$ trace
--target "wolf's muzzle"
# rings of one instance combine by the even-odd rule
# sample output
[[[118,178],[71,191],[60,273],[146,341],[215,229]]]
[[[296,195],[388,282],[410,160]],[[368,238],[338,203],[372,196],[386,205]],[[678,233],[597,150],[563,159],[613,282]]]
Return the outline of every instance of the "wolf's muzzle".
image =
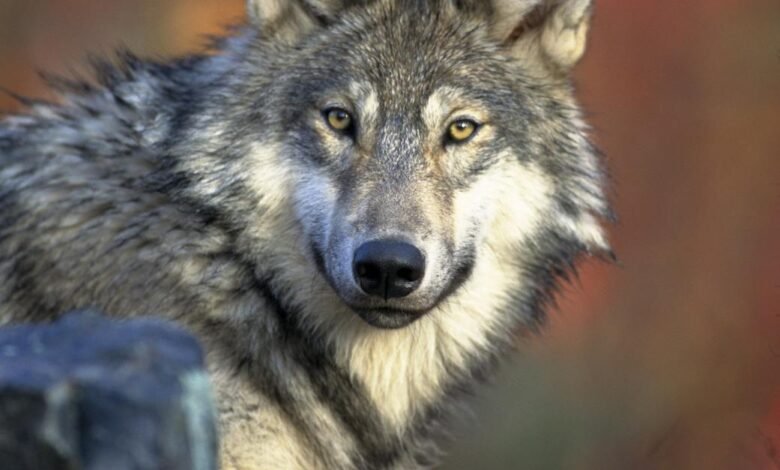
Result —
[[[379,240],[364,243],[355,252],[353,262],[353,274],[358,285],[368,295],[385,299],[406,297],[416,290],[420,285],[425,272],[425,257],[419,249],[408,243],[389,240]]]

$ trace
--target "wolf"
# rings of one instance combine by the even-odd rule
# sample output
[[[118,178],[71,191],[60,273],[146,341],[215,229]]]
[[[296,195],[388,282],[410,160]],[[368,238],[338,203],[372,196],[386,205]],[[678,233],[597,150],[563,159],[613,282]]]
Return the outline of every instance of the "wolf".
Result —
[[[218,405],[223,469],[404,469],[433,467],[439,459],[438,435],[465,396],[511,348],[518,332],[538,330],[557,287],[582,256],[602,256],[611,252],[602,225],[610,218],[605,170],[575,98],[570,73],[584,51],[592,7],[591,0],[247,0],[248,20],[203,53],[170,61],[147,61],[122,51],[114,61],[96,61],[93,80],[51,79],[62,98],[56,103],[28,100],[28,111],[3,118],[0,135],[0,324],[51,320],[71,309],[92,307],[122,318],[155,313],[189,328],[203,343]]]

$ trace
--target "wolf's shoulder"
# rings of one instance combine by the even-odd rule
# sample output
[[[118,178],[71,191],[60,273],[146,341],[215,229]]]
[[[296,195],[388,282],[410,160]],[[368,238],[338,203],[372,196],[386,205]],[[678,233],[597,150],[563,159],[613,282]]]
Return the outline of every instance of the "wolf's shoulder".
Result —
[[[91,82],[65,81],[53,83],[60,95],[56,102],[30,101],[24,111],[0,118],[0,218],[7,223],[0,225],[0,285],[0,307],[12,318],[29,318],[64,311],[73,306],[94,305],[118,314],[153,312],[176,314],[197,310],[199,305],[217,301],[225,283],[240,282],[243,270],[225,254],[228,242],[219,227],[209,226],[204,216],[164,190],[174,172],[165,147],[175,126],[189,86],[185,65],[141,63],[107,67]],[[213,271],[230,274],[225,282],[204,286],[202,280]]]

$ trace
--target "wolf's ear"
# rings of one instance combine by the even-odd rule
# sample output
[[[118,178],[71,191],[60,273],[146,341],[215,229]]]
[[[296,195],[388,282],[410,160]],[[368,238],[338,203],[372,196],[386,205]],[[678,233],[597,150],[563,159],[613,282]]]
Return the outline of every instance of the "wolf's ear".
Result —
[[[536,61],[548,72],[559,73],[568,72],[584,54],[592,7],[592,0],[489,0],[492,4],[492,34],[508,48],[514,57]]]
[[[294,42],[316,28],[323,26],[330,22],[338,12],[356,1],[354,0],[247,0],[247,13],[252,24],[258,28],[262,37],[277,39],[287,42]]]

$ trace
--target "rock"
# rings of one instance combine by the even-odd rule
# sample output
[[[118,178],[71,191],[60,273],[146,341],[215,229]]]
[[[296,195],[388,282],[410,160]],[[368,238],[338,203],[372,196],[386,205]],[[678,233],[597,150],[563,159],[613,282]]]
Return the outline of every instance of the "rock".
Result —
[[[93,312],[79,312],[66,316],[53,324],[13,326],[0,329],[0,468],[19,470],[211,470],[217,468],[217,444],[215,415],[201,349],[194,338],[171,324],[150,318],[119,321],[107,319]]]

